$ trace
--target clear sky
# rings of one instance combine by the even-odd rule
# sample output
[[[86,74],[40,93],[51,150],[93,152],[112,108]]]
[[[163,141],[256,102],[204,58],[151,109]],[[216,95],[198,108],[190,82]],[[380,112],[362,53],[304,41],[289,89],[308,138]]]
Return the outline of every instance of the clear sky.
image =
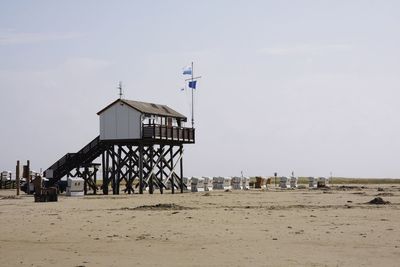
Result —
[[[0,170],[14,170],[16,160],[30,159],[34,169],[47,168],[67,152],[75,152],[99,134],[97,112],[118,97],[117,82],[123,80],[125,98],[166,104],[190,117],[190,94],[180,91],[183,85],[182,67],[195,61],[195,74],[202,75],[196,94],[195,112],[197,144],[185,146],[185,174],[189,176],[234,176],[243,170],[245,175],[289,175],[292,171],[301,176],[329,176],[366,177],[400,177],[400,74],[400,1],[318,1],[54,1],[0,1]]]

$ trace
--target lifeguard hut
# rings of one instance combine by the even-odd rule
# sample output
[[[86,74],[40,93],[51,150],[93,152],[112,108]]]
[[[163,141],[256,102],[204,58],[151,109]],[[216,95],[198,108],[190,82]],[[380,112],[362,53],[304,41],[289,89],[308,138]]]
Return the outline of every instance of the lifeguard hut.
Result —
[[[155,188],[159,189],[162,194],[167,187],[167,183],[171,184],[172,194],[178,188],[182,193],[186,187],[183,181],[183,144],[195,144],[195,128],[184,127],[184,123],[188,120],[185,116],[165,105],[128,100],[120,98],[111,103],[98,112],[100,123],[100,135],[76,153],[68,153],[45,171],[45,175],[49,180],[49,185],[54,185],[65,176],[74,177],[83,177],[85,185],[85,193],[89,187],[95,195],[97,191],[97,170],[101,167],[92,162],[101,156],[101,165],[103,180],[101,187],[103,194],[108,194],[110,184],[114,194],[120,194],[120,184],[125,184],[124,192],[133,193],[136,187],[141,195],[146,188],[153,194]]]

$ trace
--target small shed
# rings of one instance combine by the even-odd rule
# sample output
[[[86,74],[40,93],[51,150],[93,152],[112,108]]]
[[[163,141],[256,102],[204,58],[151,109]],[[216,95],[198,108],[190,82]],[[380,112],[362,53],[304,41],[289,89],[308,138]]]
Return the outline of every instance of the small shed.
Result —
[[[146,129],[154,129],[154,127],[149,128],[145,126],[157,126],[166,128],[181,127],[183,122],[188,121],[185,116],[165,105],[137,101],[122,99],[118,99],[113,102],[97,113],[99,115],[100,123],[100,140],[115,140],[138,139],[143,139]]]

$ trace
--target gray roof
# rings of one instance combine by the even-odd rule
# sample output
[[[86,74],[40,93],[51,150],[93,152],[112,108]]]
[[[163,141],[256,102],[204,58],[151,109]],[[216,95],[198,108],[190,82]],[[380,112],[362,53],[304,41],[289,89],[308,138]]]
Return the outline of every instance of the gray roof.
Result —
[[[104,111],[119,101],[124,103],[134,109],[142,113],[150,115],[156,115],[161,116],[178,118],[183,119],[185,122],[187,119],[185,116],[165,105],[150,103],[130,100],[122,99],[118,99],[97,113],[99,115]]]

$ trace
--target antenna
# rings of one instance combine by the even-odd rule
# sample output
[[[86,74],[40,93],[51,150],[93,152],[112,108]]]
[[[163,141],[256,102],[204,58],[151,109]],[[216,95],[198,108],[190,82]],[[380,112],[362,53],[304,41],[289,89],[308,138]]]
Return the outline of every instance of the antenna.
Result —
[[[119,96],[121,100],[122,98],[122,94],[123,96],[122,89],[122,81],[119,81],[117,89],[118,87],[119,91]]]

